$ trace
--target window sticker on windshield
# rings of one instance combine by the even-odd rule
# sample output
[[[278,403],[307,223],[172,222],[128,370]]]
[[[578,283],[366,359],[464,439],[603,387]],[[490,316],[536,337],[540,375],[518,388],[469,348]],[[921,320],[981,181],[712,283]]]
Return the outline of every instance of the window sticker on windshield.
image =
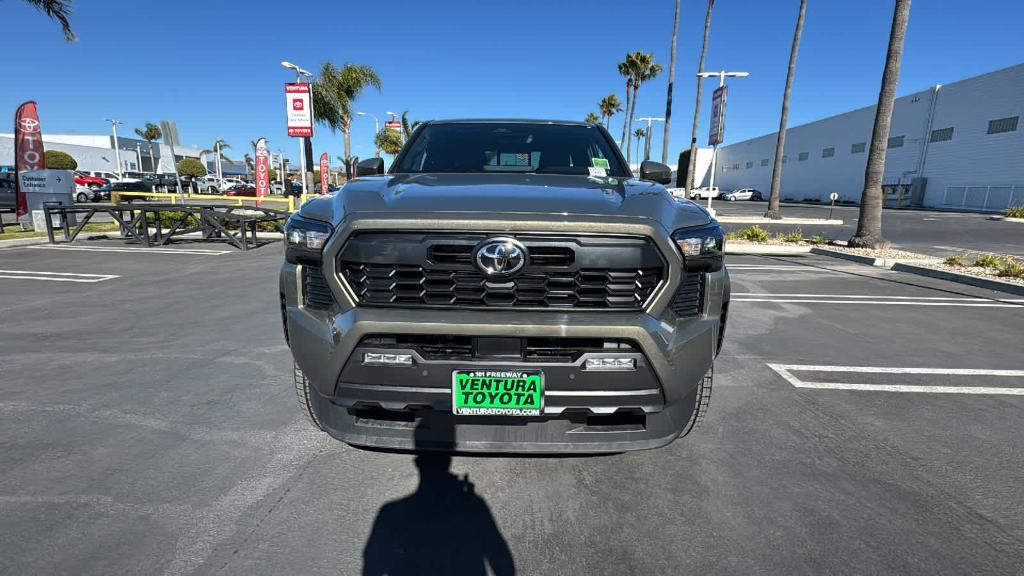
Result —
[[[606,175],[606,169],[602,167],[589,167],[589,172],[590,176],[605,177]]]
[[[608,169],[610,165],[608,160],[604,158],[593,158],[591,159],[593,167]]]

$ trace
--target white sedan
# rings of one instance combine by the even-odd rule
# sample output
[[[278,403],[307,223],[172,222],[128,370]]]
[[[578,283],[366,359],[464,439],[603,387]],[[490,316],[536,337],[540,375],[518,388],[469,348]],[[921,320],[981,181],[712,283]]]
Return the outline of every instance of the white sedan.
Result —
[[[724,193],[720,196],[722,199],[730,201],[743,200],[762,201],[763,197],[761,192],[752,188],[742,188],[730,192]]]

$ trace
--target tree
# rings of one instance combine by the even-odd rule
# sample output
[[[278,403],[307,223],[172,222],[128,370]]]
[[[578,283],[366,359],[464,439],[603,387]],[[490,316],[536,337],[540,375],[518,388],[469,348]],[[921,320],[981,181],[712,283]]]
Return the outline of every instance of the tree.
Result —
[[[375,135],[375,145],[384,152],[392,156],[396,155],[401,150],[402,144],[402,138],[400,133],[394,130],[384,128]]]
[[[254,161],[252,155],[248,153],[244,153],[243,160],[246,166],[247,170],[254,171]]]
[[[680,9],[680,0],[675,0],[675,7],[673,29],[670,56],[669,76],[667,83],[666,111],[664,125],[661,163],[668,164],[668,158],[672,105],[674,82],[678,28]]]
[[[690,149],[689,166],[687,173],[687,190],[693,189],[694,183],[694,174],[696,165],[697,147],[697,132],[702,95],[702,77],[697,75],[696,101],[693,118]],[[704,26],[702,45],[698,67],[698,73],[703,72],[708,41],[713,6],[714,0],[708,0],[706,15]]]
[[[886,248],[890,243],[882,236],[882,211],[883,197],[881,185],[885,166],[885,158],[896,89],[899,77],[904,40],[908,23],[911,0],[896,0],[890,34],[885,65],[883,72],[865,173],[857,231],[848,243],[851,247]]]
[[[65,152],[56,150],[46,150],[44,154],[45,164],[48,169],[76,170],[78,166],[77,162],[72,156]]]
[[[276,169],[274,168],[269,168],[268,171],[268,177],[269,181],[276,181],[278,178],[278,173]]]
[[[159,126],[151,123],[146,123],[145,129],[135,128],[134,131],[139,137],[147,141],[149,150],[150,167],[153,172],[157,172],[157,168],[155,162],[153,152],[153,142],[162,138],[162,133]]]
[[[605,127],[610,129],[610,123],[613,115],[624,110],[616,94],[612,93],[602,99],[599,104],[599,108],[601,115],[601,117],[606,119]]]
[[[178,162],[177,167],[179,175],[194,177],[201,177],[207,175],[207,169],[198,159],[192,158],[186,158]]]
[[[632,105],[628,112],[628,122],[630,126],[632,125],[638,100],[638,92],[641,85],[645,82],[653,79],[662,71],[662,65],[654,63],[653,54],[649,53],[636,52],[632,62],[632,68],[634,76],[633,81]],[[627,162],[631,161],[627,150]]]
[[[796,66],[798,49],[803,27],[806,7],[806,0],[801,0],[792,44],[784,90],[773,168],[768,207],[765,216],[771,219],[781,219],[779,199],[782,170],[782,160],[784,152],[791,88]]]
[[[58,21],[61,25],[65,40],[69,42],[73,42],[77,41],[77,37],[71,27],[70,22],[70,18],[72,11],[70,0],[27,0],[28,4],[34,7],[52,19]]]
[[[646,134],[646,130],[643,128],[637,128],[633,133],[636,139],[637,158],[639,159],[640,155],[640,141],[644,138]]]
[[[633,82],[633,57],[636,52],[629,52],[623,62],[617,63],[617,69],[620,75],[626,78],[625,97],[625,111],[624,122],[622,130],[621,144],[624,144],[628,153],[629,145],[629,134],[628,130],[629,126],[628,118],[631,103],[630,98]]]
[[[320,73],[312,88],[312,98],[317,121],[326,126],[333,132],[342,131],[344,143],[344,152],[346,159],[351,157],[351,148],[350,129],[354,112],[353,104],[363,90],[370,86],[381,91],[382,81],[371,66],[347,63],[339,68],[328,62],[323,62]],[[350,166],[346,165],[346,173],[350,172]]]
[[[219,158],[222,160],[230,163],[234,162],[223,152],[228,149],[231,149],[231,145],[224,140],[218,138],[210,149],[205,149],[201,150],[201,153],[206,154],[217,154],[219,149]]]
[[[422,122],[418,120],[409,121],[407,116],[408,114],[408,110],[402,112],[401,120],[402,132],[404,137],[404,141],[408,141],[408,140],[416,129]]]
[[[597,115],[592,112],[588,112],[586,116],[584,121],[593,124],[597,124],[602,123],[600,119]]]

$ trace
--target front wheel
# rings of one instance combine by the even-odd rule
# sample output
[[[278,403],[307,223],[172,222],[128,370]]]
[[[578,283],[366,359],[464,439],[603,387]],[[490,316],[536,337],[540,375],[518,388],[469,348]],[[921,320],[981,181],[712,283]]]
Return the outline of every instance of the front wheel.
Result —
[[[211,194],[217,194],[218,192],[218,190],[214,187],[209,187],[208,189],[208,193]]]
[[[76,196],[76,201],[80,203],[84,203],[88,201],[89,200],[88,196],[84,193],[78,193]]]
[[[316,416],[312,409],[310,384],[308,380],[304,375],[300,367],[295,363],[293,363],[293,371],[295,390],[300,409],[310,423],[317,429],[321,431],[325,431],[325,429]]]
[[[679,438],[686,436],[701,425],[708,409],[713,382],[713,365],[699,383],[697,388],[694,393],[696,397],[694,410],[689,420],[683,428]]]
[[[756,194],[752,196],[752,200],[757,201],[761,201],[763,200],[761,195],[760,194]]]
[[[728,196],[727,199],[728,201],[732,202],[737,200],[736,196]]]

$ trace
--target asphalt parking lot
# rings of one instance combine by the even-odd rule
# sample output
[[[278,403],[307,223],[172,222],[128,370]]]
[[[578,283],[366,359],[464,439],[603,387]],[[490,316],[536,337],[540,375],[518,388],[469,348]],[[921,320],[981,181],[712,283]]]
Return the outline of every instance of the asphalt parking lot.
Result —
[[[454,457],[449,471],[418,467],[413,456],[355,450],[311,430],[295,407],[290,356],[282,338],[276,292],[279,243],[244,253],[216,244],[188,244],[147,250],[109,241],[0,249],[0,455],[0,574],[376,574],[383,559],[399,557],[435,561],[466,573],[482,573],[482,562],[521,574],[727,574],[770,573],[1019,574],[1024,562],[1024,298],[818,257],[728,257],[734,287],[729,327],[707,419],[695,435],[660,450],[582,458]]]
[[[1013,255],[1024,259],[1024,245],[1020,240],[1024,235],[1024,225],[998,220],[994,214],[900,209],[884,209],[883,214],[883,232],[896,248],[937,256],[944,256],[969,250],[975,252],[982,251]],[[855,232],[859,215],[859,206],[835,206],[832,218],[844,220],[842,226],[799,226],[807,237],[820,233],[830,240],[848,240]],[[767,208],[767,202],[736,201],[732,202],[714,200],[713,205],[720,216],[762,216]],[[829,205],[791,204],[783,203],[782,216],[796,218],[828,218]],[[794,229],[795,225],[770,224],[765,227],[774,232]],[[750,224],[722,224],[729,230],[745,228]]]

